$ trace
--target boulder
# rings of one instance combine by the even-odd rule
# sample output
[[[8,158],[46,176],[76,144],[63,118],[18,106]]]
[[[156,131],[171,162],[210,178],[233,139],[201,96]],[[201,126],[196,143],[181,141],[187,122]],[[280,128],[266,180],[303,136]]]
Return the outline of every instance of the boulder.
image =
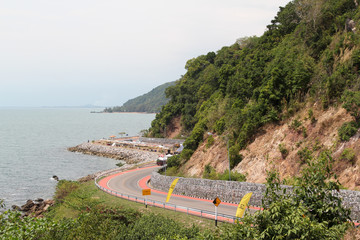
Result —
[[[35,205],[33,201],[31,200],[27,200],[26,205],[25,203],[22,207],[21,205],[21,211],[26,212],[27,212]]]

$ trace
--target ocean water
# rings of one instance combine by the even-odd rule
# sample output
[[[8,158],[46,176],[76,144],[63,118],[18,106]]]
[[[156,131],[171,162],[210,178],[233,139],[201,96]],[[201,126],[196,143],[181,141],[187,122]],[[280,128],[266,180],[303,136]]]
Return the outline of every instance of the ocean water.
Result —
[[[51,179],[54,174],[61,179],[75,180],[86,175],[99,171],[115,168],[118,161],[111,159],[68,152],[66,148],[78,145],[80,143],[116,135],[120,132],[125,132],[130,136],[138,135],[141,130],[149,128],[151,123],[155,116],[154,114],[118,113],[90,113],[90,111],[98,111],[102,109],[56,108],[24,108],[8,109],[2,108],[0,112],[0,199],[4,200],[7,208],[14,204],[21,205],[28,199],[42,198],[47,199],[53,196],[57,182]]]

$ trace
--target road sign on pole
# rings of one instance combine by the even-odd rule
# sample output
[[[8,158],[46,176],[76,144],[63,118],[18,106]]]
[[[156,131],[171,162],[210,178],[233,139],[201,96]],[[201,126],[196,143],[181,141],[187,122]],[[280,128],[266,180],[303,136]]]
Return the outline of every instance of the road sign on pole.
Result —
[[[151,195],[151,189],[144,189],[143,188],[142,193],[143,196],[150,195]]]
[[[147,209],[147,195],[151,195],[151,189],[143,189],[142,191],[142,195],[145,196],[145,205]]]
[[[217,209],[219,205],[221,202],[221,200],[217,197],[216,197],[213,202],[213,203],[215,206],[215,226],[217,226]]]
[[[213,202],[213,203],[217,208],[221,202],[221,200],[217,197],[216,197]]]

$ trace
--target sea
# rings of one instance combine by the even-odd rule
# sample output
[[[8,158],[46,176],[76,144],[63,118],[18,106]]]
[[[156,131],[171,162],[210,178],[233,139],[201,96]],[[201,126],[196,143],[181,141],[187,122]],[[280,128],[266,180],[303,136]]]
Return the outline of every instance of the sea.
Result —
[[[53,197],[57,183],[51,176],[56,175],[60,179],[75,180],[95,172],[116,168],[117,160],[66,151],[68,147],[72,147],[84,142],[106,138],[113,135],[118,136],[123,131],[129,136],[139,135],[140,131],[150,127],[151,121],[155,118],[155,114],[128,113],[91,113],[100,111],[103,109],[79,108],[0,108],[0,197],[8,209],[13,205],[22,205],[29,199],[35,199],[39,198],[48,199]]]

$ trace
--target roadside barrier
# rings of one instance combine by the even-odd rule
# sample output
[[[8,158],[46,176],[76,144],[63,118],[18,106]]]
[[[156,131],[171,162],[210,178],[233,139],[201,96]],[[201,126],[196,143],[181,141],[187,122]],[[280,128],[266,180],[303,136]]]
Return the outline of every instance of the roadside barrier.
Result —
[[[116,170],[112,171],[106,172],[102,174],[95,178],[95,185],[101,190],[109,194],[114,196],[143,204],[147,203],[147,205],[166,209],[175,211],[176,212],[181,212],[197,216],[204,218],[213,219],[215,220],[215,212],[186,207],[172,204],[153,200],[135,196],[125,194],[109,189],[103,187],[98,184],[99,180],[104,177],[120,171]],[[232,223],[237,223],[240,219],[234,216],[220,213],[217,213],[217,221]],[[354,221],[355,227],[360,227],[360,223],[358,221]]]
[[[124,194],[110,189],[105,188],[99,185],[98,182],[100,178],[104,177],[110,173],[106,173],[95,178],[95,185],[101,190],[111,195],[128,200],[144,204],[147,203],[147,205],[166,209],[175,211],[176,212],[181,212],[197,216],[204,218],[213,219],[215,220],[215,212],[193,208],[186,207],[172,204],[143,198],[141,197]],[[223,222],[234,223],[240,219],[237,217],[220,213],[217,213],[217,220]]]

